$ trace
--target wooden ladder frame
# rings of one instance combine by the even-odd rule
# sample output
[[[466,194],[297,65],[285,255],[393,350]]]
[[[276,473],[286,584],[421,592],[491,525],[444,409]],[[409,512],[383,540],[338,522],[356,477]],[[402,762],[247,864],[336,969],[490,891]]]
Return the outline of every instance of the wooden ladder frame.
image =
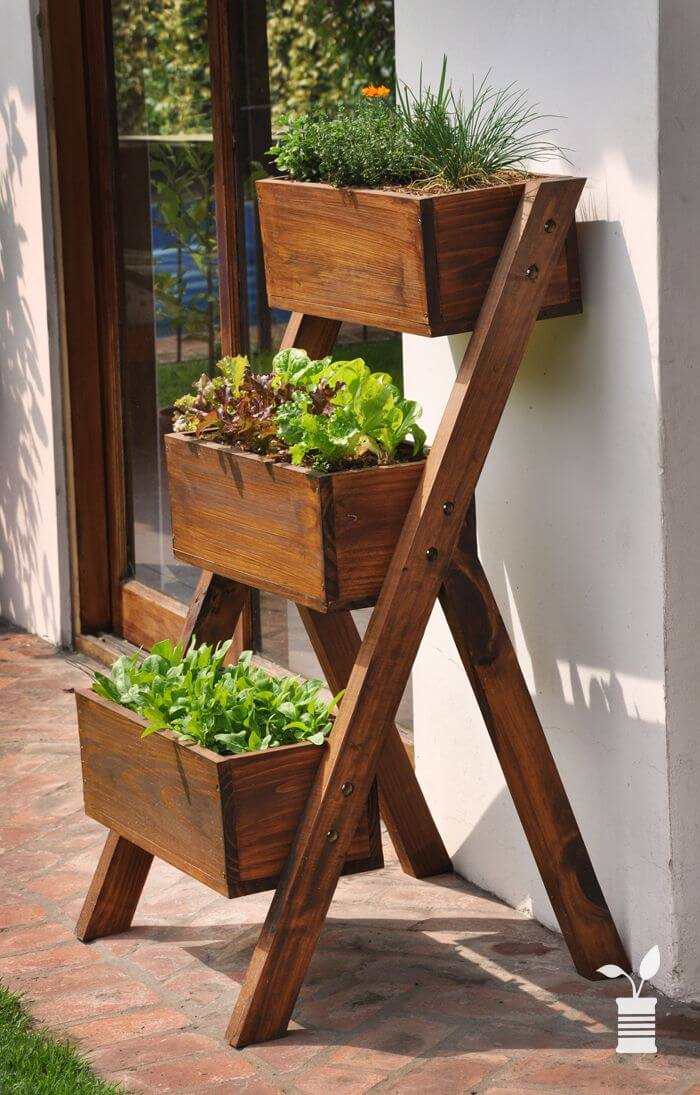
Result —
[[[294,844],[276,890],[227,1031],[229,1042],[238,1047],[271,1039],[285,1033],[373,779],[377,778],[381,811],[405,871],[420,878],[452,869],[393,720],[433,607],[439,598],[492,740],[521,821],[577,971],[591,980],[602,963],[630,966],[604,898],[511,643],[477,554],[474,492],[585,181],[577,178],[546,178],[527,183],[457,377],[378,600],[362,642],[347,610],[325,615],[300,606],[302,618],[332,691],[347,688]],[[83,940],[124,930],[130,925],[152,858],[125,839],[110,832],[77,927]],[[219,576],[203,573],[182,635],[210,642],[230,636],[245,601],[246,587]],[[318,359],[332,351],[340,323],[297,313],[291,318],[282,346],[298,345]]]

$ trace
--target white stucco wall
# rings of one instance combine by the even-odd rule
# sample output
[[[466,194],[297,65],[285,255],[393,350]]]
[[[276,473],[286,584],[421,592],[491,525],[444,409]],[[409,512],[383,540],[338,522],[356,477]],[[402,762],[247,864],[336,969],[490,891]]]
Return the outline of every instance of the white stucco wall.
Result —
[[[25,0],[0,0],[0,257],[0,615],[56,643],[68,640],[70,615],[67,533],[54,264],[53,260],[41,62],[37,46],[34,5]]]
[[[659,132],[660,356],[660,392],[662,415],[662,494],[666,592],[665,615],[668,771],[671,833],[674,957],[676,978],[681,990],[700,999],[700,770],[698,724],[700,705],[700,656],[697,649],[700,632],[700,569],[698,565],[700,530],[700,316],[697,305],[700,298],[700,220],[696,199],[700,164],[700,8],[687,0],[666,0],[661,7],[660,43]]]
[[[480,550],[603,888],[633,962],[658,941],[664,962],[656,984],[679,995],[700,996],[700,981],[678,966],[678,934],[697,946],[697,907],[680,926],[670,861],[669,746],[665,691],[665,556],[662,538],[661,435],[659,365],[658,0],[594,0],[586,5],[550,0],[533,5],[501,0],[482,5],[470,0],[396,0],[398,74],[411,82],[423,62],[424,76],[434,80],[446,51],[453,81],[469,92],[473,74],[501,85],[517,80],[546,111],[560,114],[558,140],[570,149],[574,170],[589,177],[578,214],[585,314],[538,324],[477,493]],[[414,670],[417,770],[460,873],[553,926],[555,921],[441,612],[436,608]],[[467,337],[433,340],[405,337],[407,389],[423,402],[429,426],[435,428]],[[691,853],[688,831],[681,826],[687,861]]]

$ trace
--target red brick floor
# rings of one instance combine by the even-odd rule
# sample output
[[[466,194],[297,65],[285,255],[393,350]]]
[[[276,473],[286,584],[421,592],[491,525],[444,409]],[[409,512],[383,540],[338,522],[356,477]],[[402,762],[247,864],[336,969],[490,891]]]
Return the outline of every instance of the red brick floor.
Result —
[[[700,1009],[659,1000],[658,1056],[618,1056],[615,1052],[615,984],[586,982],[576,975],[560,938],[453,876],[420,883],[403,876],[391,856],[385,871],[342,880],[295,1014],[294,1030],[285,1039],[237,1052],[225,1045],[223,1032],[270,897],[257,895],[229,902],[161,864],[153,870],[130,933],[82,946],[71,932],[105,832],[82,815],[80,770],[71,687],[87,681],[79,667],[34,637],[5,629],[0,635],[0,979],[23,995],[36,1020],[77,1040],[99,1073],[141,1092],[244,1092],[250,1095],[356,1093],[488,1092],[492,1095],[524,1093],[700,1093]]]

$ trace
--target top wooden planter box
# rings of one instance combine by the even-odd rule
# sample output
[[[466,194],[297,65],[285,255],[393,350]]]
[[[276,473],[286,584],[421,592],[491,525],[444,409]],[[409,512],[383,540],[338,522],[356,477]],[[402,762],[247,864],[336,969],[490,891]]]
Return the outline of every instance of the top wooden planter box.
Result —
[[[272,306],[327,318],[347,320],[403,332],[435,336],[470,330],[474,325],[525,185],[501,186],[429,196],[397,191],[335,188],[325,184],[266,179],[256,183],[264,250],[268,297]],[[575,224],[573,224],[547,290],[539,319],[581,312],[581,299]]]

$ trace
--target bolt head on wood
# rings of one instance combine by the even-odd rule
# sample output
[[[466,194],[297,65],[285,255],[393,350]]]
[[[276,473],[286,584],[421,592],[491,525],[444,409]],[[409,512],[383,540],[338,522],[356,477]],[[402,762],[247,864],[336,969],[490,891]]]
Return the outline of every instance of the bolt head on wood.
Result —
[[[454,503],[451,501],[445,501],[442,507],[443,513],[448,516],[451,515],[454,509]]]
[[[341,788],[342,793],[345,797],[349,797],[353,793],[354,789],[354,785],[350,782],[344,782]]]
[[[432,546],[427,549],[425,554],[428,561],[432,562],[437,558],[438,554],[438,548]]]
[[[537,280],[539,273],[539,269],[537,265],[533,264],[527,267],[525,271],[525,277],[529,280],[533,281]]]
[[[556,221],[552,219],[548,219],[544,225],[544,229],[545,233],[549,234],[554,231],[556,225]]]
[[[335,843],[338,839],[339,833],[334,829],[330,829],[327,834],[327,841],[330,843]]]

